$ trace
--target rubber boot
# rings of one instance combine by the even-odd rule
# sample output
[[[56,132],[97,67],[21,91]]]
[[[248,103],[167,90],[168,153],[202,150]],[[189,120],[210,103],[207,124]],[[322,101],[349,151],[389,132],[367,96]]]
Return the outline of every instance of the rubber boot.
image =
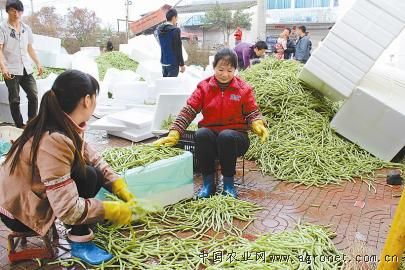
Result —
[[[237,198],[237,192],[234,186],[234,178],[233,176],[229,177],[225,176],[223,178],[223,190],[222,194],[225,195],[229,195],[233,197],[233,198]]]
[[[91,241],[87,242],[74,242],[70,241],[71,249],[71,255],[89,264],[94,265],[99,265],[113,258],[113,255],[109,253],[103,249],[100,248],[95,244]]]
[[[215,190],[215,174],[211,174],[209,175],[203,175],[203,185],[197,195],[197,198],[207,198],[214,194]]]

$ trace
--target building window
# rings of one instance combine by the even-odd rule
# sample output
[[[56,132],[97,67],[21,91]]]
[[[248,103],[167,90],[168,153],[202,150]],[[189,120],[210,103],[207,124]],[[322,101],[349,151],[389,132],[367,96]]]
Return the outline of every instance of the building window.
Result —
[[[306,8],[323,7],[329,7],[330,5],[330,0],[296,0],[296,8]],[[335,2],[336,4],[336,0],[334,0]]]
[[[335,8],[337,6],[339,6],[339,0],[334,0],[334,4]]]
[[[291,0],[267,0],[267,9],[287,9],[291,8]]]

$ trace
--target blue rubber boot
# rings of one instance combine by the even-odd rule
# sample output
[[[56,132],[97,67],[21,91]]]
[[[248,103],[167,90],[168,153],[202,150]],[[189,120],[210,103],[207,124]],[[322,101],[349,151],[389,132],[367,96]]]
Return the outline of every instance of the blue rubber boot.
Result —
[[[211,175],[203,175],[203,185],[201,189],[198,193],[197,196],[197,198],[207,198],[214,194],[215,190],[215,175],[213,174],[209,174]]]
[[[71,249],[71,255],[89,264],[94,265],[99,265],[113,258],[113,255],[104,250],[100,248],[95,244],[91,241],[87,242],[74,242],[70,241]]]
[[[233,176],[229,177],[225,177],[224,175],[223,180],[223,195],[229,195],[233,197],[233,198],[237,198],[237,192],[234,186],[234,178]]]

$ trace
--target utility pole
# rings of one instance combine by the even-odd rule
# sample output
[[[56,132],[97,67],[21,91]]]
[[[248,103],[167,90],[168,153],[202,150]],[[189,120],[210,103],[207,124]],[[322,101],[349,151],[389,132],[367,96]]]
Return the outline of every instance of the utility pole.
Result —
[[[34,0],[29,1],[31,2],[31,16],[32,16],[34,12],[33,1]]]
[[[265,40],[266,38],[266,24],[265,11],[265,7],[264,0],[257,0],[257,30],[258,30],[257,34],[258,36],[256,37],[260,40]]]
[[[128,44],[129,38],[129,5],[132,5],[132,1],[128,0],[126,0],[126,4],[125,2],[126,8],[126,28],[127,42]]]

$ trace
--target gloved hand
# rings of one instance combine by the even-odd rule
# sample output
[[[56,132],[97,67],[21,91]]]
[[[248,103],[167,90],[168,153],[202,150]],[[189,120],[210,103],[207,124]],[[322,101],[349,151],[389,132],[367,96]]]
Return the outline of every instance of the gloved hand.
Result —
[[[264,125],[264,124],[263,120],[254,120],[251,125],[252,131],[256,134],[261,138],[261,142],[265,142],[269,137],[269,133],[267,129]]]
[[[112,190],[113,194],[117,195],[119,198],[126,202],[134,201],[132,200],[136,197],[128,190],[128,187],[124,179],[122,178],[120,178],[118,179],[112,183]]]
[[[105,218],[115,224],[120,225],[124,225],[129,224],[132,220],[132,213],[130,204],[117,201],[104,201],[102,202],[105,212]]]
[[[153,143],[156,146],[175,146],[178,142],[180,139],[180,135],[179,131],[175,130],[170,130],[170,131],[167,137],[164,137],[158,140]]]

